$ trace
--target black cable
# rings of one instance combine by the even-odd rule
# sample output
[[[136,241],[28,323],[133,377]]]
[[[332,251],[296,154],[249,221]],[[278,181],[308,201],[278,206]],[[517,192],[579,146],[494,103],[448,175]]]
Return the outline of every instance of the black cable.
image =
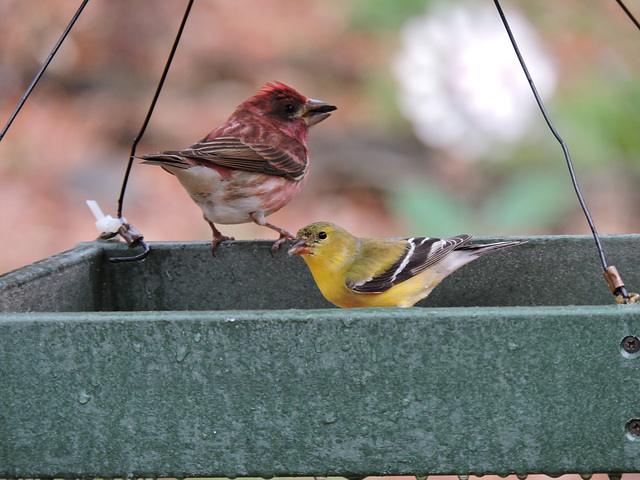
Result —
[[[138,144],[145,132],[156,104],[166,78],[175,53],[186,23],[188,17],[193,4],[195,0],[189,0],[188,4],[168,58],[166,64],[147,114],[139,133],[133,142],[119,197],[118,202],[117,217],[121,219],[122,215],[123,201],[130,173],[135,155],[136,148]]]
[[[603,268],[606,271],[608,267],[600,239],[588,209],[580,191],[573,167],[570,155],[566,144],[555,128],[545,108],[518,47],[510,27],[498,0],[494,0],[497,9],[522,68],[525,74],[531,88],[536,101],[548,126],[555,137],[562,147],[574,188],[579,201],[594,238]]]
[[[0,134],[0,142],[2,140],[11,125],[17,116],[30,94],[37,84],[60,47],[85,7],[89,0],[84,0],[78,9],[51,52],[22,97],[18,105],[14,111]]]
[[[640,29],[640,24],[638,21],[628,9],[625,5],[621,0],[616,0],[618,4],[628,16],[637,28]]]
[[[150,251],[149,245],[145,242],[143,238],[141,238],[136,241],[136,245],[140,245],[143,247],[143,251],[139,254],[134,256],[126,257],[112,257],[108,260],[113,263],[119,263],[139,261],[144,260],[148,255]]]

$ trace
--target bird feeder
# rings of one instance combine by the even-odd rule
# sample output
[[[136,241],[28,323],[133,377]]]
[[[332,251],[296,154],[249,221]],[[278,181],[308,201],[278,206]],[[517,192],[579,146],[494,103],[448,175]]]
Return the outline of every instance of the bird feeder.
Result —
[[[151,243],[150,255],[143,262],[113,263],[108,259],[132,254],[124,243],[109,241],[88,243],[0,277],[0,335],[2,428],[0,436],[0,477],[174,477],[431,475],[436,474],[620,473],[640,471],[640,407],[636,385],[640,374],[640,312],[637,305],[615,305],[602,277],[592,238],[585,236],[525,237],[526,244],[486,256],[452,274],[418,307],[341,310],[324,301],[303,261],[287,257],[283,248],[272,258],[268,241],[222,243],[212,258],[209,242]],[[602,236],[603,244],[630,286],[640,284],[640,235]]]

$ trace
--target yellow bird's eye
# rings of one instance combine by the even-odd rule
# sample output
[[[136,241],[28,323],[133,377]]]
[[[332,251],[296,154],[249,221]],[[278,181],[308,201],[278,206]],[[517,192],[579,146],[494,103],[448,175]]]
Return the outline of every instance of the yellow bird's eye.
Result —
[[[318,238],[321,240],[326,239],[327,237],[327,233],[324,231],[320,231],[318,234]]]

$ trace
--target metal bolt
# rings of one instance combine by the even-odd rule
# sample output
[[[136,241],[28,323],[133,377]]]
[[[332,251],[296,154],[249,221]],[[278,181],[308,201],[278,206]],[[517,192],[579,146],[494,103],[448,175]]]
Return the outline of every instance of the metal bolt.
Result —
[[[629,335],[631,336],[627,336],[622,340],[621,345],[625,352],[629,354],[634,354],[640,351],[640,340],[635,336]]]
[[[634,437],[640,437],[640,419],[633,419],[629,421],[628,421],[626,425],[627,430],[630,435]]]

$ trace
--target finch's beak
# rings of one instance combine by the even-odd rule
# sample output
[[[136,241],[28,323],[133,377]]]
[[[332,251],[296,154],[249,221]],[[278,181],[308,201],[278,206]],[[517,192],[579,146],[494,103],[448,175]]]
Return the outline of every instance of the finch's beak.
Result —
[[[295,239],[294,244],[289,248],[287,252],[289,256],[296,255],[307,255],[312,253],[312,246],[305,237],[299,237]]]
[[[304,104],[301,117],[309,127],[317,124],[329,117],[331,112],[338,108],[323,101],[312,99],[308,99],[306,103]]]

